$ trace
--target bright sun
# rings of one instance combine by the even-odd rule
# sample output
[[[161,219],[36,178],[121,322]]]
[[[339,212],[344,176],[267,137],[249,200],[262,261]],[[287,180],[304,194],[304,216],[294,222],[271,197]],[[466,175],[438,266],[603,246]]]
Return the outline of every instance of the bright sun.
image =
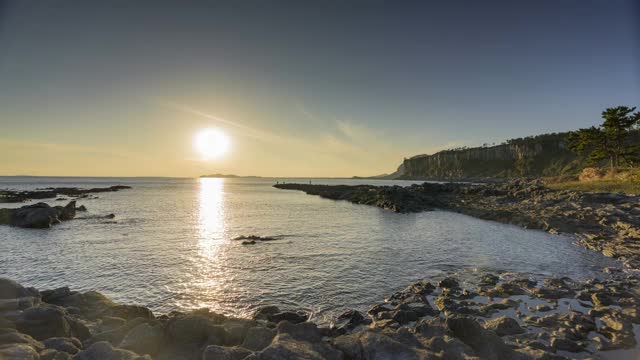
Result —
[[[228,151],[230,146],[230,138],[222,130],[210,128],[211,129],[203,129],[196,134],[194,138],[194,147],[205,159],[219,157]]]

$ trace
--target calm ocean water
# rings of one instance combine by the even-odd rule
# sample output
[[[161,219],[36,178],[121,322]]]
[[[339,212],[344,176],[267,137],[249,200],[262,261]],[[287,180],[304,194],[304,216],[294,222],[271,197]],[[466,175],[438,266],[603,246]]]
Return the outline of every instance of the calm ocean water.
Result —
[[[273,179],[82,178],[0,177],[0,188],[29,189],[52,186],[99,187],[120,184],[132,185],[134,189],[111,193],[100,193],[98,199],[80,199],[77,205],[84,205],[90,210],[78,216],[116,214],[116,223],[102,219],[76,219],[47,230],[0,227],[0,275],[42,289],[67,285],[76,290],[99,290],[119,302],[145,305],[160,313],[178,309],[206,307],[227,314],[247,316],[258,306],[269,304],[311,311],[319,322],[349,308],[364,309],[417,279],[458,272],[463,278],[476,270],[513,271],[544,275],[554,274],[582,278],[597,275],[602,267],[616,264],[602,255],[579,247],[569,238],[476,219],[463,215],[441,211],[412,214],[397,214],[377,208],[323,199],[300,192],[275,189]],[[231,238],[250,234],[269,236],[283,236],[282,240],[244,246]],[[311,179],[312,183],[343,184],[368,183],[364,180]],[[411,182],[369,181],[369,183],[407,185]],[[1,204],[7,208],[25,204]],[[65,204],[59,200],[49,204]]]

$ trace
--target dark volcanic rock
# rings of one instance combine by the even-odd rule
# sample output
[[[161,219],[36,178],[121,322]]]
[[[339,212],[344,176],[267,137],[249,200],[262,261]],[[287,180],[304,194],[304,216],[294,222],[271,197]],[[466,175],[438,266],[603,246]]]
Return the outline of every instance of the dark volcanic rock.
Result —
[[[75,205],[76,201],[71,201],[65,207],[60,206],[52,207],[45,203],[38,203],[14,209],[0,209],[0,224],[28,228],[47,228],[62,221],[70,220],[74,218],[76,213]]]

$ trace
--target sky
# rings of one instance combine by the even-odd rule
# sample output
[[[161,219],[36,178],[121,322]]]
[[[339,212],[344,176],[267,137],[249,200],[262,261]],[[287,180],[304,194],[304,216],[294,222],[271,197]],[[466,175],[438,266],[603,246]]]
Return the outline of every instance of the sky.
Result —
[[[195,176],[211,173],[271,176],[333,177],[377,175],[394,171],[405,157],[461,146],[476,146],[529,135],[570,130],[597,124],[603,108],[620,105],[640,106],[640,7],[635,0],[438,1],[144,1],[64,1],[0,0],[0,175],[113,176]],[[230,136],[231,147],[224,156],[206,159],[194,150],[193,139],[200,130],[215,127]]]

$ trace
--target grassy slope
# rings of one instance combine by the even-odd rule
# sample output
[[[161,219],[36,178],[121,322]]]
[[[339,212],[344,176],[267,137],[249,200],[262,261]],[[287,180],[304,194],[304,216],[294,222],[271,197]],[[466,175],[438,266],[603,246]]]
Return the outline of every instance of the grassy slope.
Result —
[[[562,181],[556,181],[550,180],[546,181],[546,185],[550,188],[560,190],[577,190],[591,192],[620,192],[630,194],[640,194],[640,169],[630,169],[614,175],[607,175],[601,178],[587,181],[580,181],[576,179],[569,179]]]

